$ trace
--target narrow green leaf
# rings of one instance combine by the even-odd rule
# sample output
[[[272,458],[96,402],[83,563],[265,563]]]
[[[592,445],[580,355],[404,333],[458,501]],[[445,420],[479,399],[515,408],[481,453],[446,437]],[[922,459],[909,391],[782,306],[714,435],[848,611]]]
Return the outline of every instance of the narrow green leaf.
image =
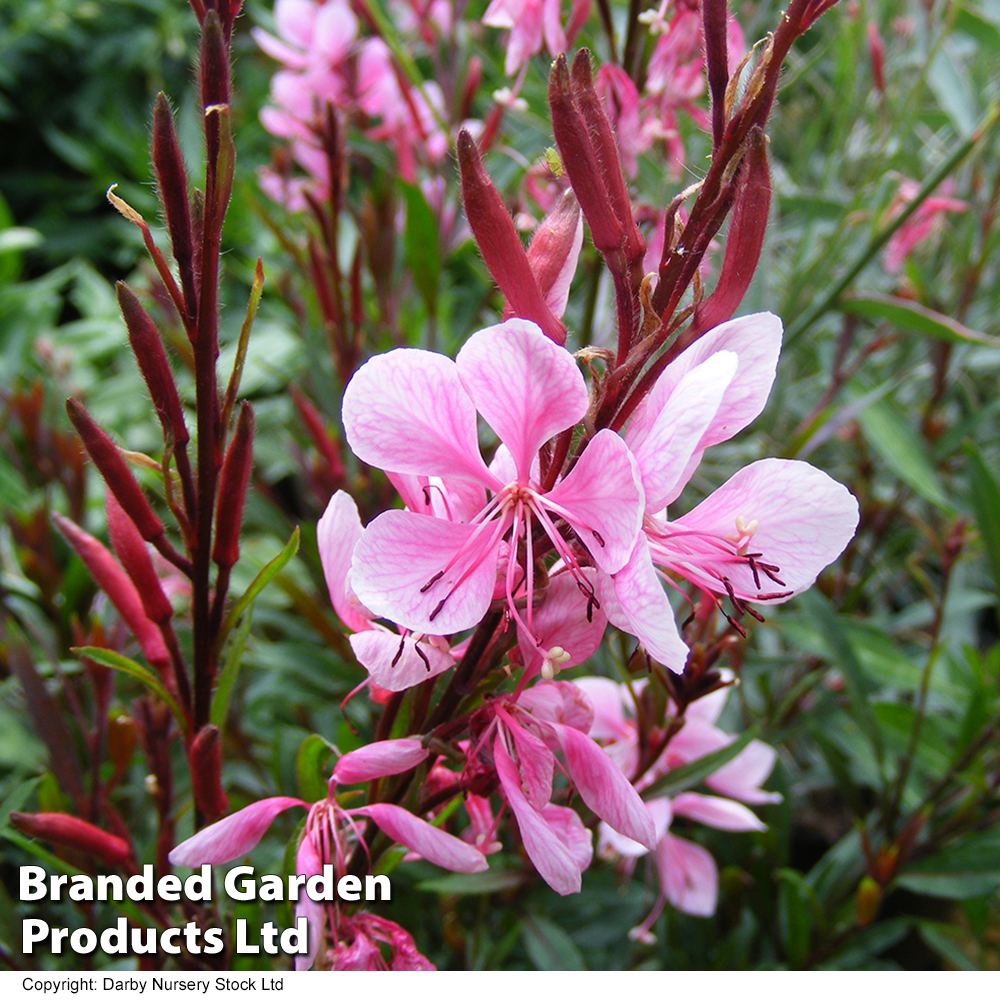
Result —
[[[420,891],[446,895],[483,895],[515,889],[524,884],[525,876],[522,871],[508,868],[497,868],[485,872],[468,874],[458,873],[420,882],[416,887]]]
[[[73,647],[72,651],[78,656],[88,658],[102,665],[130,675],[142,682],[146,687],[168,706],[182,730],[187,731],[187,721],[179,705],[156,674],[148,668],[133,660],[110,650],[90,646],[85,647]]]
[[[299,749],[296,759],[296,772],[299,794],[305,802],[316,802],[325,798],[327,791],[327,762],[334,749],[323,738],[316,734],[312,734],[305,739]]]
[[[232,695],[240,668],[246,640],[250,629],[252,618],[252,608],[250,608],[235,635],[222,670],[219,675],[216,689],[212,697],[210,709],[210,720],[220,731],[224,731]]]
[[[860,413],[859,420],[865,437],[887,465],[899,478],[927,500],[948,513],[952,513],[951,505],[944,493],[937,473],[931,464],[923,443],[909,424],[898,413],[888,400],[875,400]]]
[[[0,826],[8,826],[10,812],[21,811],[35,789],[43,778],[39,776],[27,780],[17,785],[0,805]]]
[[[758,734],[758,727],[755,726],[744,732],[731,743],[719,750],[672,770],[641,791],[643,799],[652,799],[675,794],[700,783],[743,751]]]
[[[429,314],[433,315],[435,311],[441,265],[438,237],[438,228],[433,212],[419,187],[399,181],[407,206],[406,224],[404,236],[407,264],[418,290],[423,298]]]
[[[921,894],[953,899],[963,899],[987,896],[1000,888],[1000,833],[991,830],[966,837],[942,850],[907,866],[894,883]]]
[[[969,328],[949,317],[911,301],[890,296],[871,294],[867,295],[847,297],[841,300],[840,307],[842,311],[888,322],[898,329],[927,334],[939,340],[950,343],[1000,346],[1000,339]]]
[[[296,527],[284,549],[261,570],[244,593],[228,613],[219,634],[218,641],[220,648],[226,637],[240,617],[253,603],[256,598],[264,588],[273,578],[297,553],[300,539],[300,529]]]
[[[985,462],[980,452],[974,444],[969,442],[962,446],[968,461],[970,496],[984,550],[995,583],[998,605],[1000,605],[1000,483]]]
[[[585,971],[587,967],[580,951],[566,932],[556,924],[542,917],[529,913],[523,920],[523,940],[530,957],[537,969],[544,971]]]
[[[790,870],[780,870],[776,873],[779,880],[778,891],[778,930],[782,946],[789,963],[794,967],[800,967],[807,957],[812,929],[812,914],[806,896],[807,887],[801,880],[790,877]]]
[[[957,970],[972,971],[977,971],[978,968],[961,947],[958,938],[963,937],[963,931],[955,926],[927,921],[919,921],[917,925],[921,937],[928,946]]]

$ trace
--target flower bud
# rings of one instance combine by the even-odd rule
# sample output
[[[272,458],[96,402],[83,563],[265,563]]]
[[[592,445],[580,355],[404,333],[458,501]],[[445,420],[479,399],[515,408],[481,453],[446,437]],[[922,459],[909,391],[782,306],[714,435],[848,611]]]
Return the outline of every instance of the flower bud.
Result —
[[[152,510],[142,491],[118,449],[105,432],[100,429],[79,402],[71,398],[66,403],[69,417],[80,436],[86,449],[122,508],[132,520],[145,540],[152,541],[162,535],[164,531],[162,523]]]
[[[132,582],[107,549],[102,544],[71,521],[57,513],[53,513],[52,518],[61,532],[80,557],[98,586],[102,589],[138,640],[148,661],[162,671],[170,662],[169,654],[158,628],[146,615],[141,598]]]
[[[163,590],[144,541],[131,520],[123,511],[113,494],[109,491],[106,498],[106,509],[109,533],[114,551],[135,587],[141,600],[146,617],[154,623],[163,624],[171,618],[173,609]]]
[[[539,288],[553,314],[561,318],[566,307],[570,287],[576,268],[583,240],[583,222],[578,201],[571,190],[563,194],[553,210],[543,220],[536,230],[527,252],[527,259]]]
[[[465,129],[459,133],[457,145],[463,200],[467,218],[487,267],[507,300],[513,315],[535,322],[550,339],[560,345],[565,344],[566,330],[562,322],[553,315],[537,283],[512,219],[483,167],[476,142]]]
[[[879,94],[884,94],[885,88],[884,62],[885,58],[885,48],[875,21],[869,21],[867,28],[867,40],[869,56],[871,64],[874,85]]]
[[[228,105],[230,100],[230,73],[228,49],[218,14],[210,8],[202,23],[202,35],[200,53],[200,71],[202,104],[204,109],[220,105]]]
[[[11,824],[20,832],[56,845],[77,850],[99,861],[109,867],[114,867],[125,863],[132,855],[131,847],[126,841],[103,830],[79,818],[62,813],[39,813],[31,814],[12,812],[10,816]]]
[[[138,739],[137,729],[135,723],[128,715],[117,715],[109,718],[107,726],[107,747],[109,757],[118,771],[124,771],[131,761]]]
[[[878,882],[869,876],[864,876],[859,884],[855,899],[855,908],[856,918],[859,926],[865,927],[875,918],[882,898],[882,889]]]
[[[216,532],[212,558],[221,567],[231,567],[239,559],[239,539],[244,501],[252,462],[252,449],[254,426],[254,417],[252,407],[244,401],[241,408],[233,438],[224,460],[219,481],[219,501],[216,518]]]
[[[229,806],[229,800],[223,789],[221,772],[222,764],[221,739],[219,728],[207,723],[198,733],[191,745],[189,753],[192,787],[196,804],[208,820],[213,820],[227,811]]]

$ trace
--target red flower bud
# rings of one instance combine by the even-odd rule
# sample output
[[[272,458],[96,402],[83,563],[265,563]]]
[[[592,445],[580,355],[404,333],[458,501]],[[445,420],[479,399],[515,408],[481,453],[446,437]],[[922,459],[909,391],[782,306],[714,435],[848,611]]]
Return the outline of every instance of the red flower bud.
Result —
[[[132,582],[107,549],[101,543],[71,521],[57,513],[53,513],[52,518],[61,532],[80,557],[98,586],[102,589],[138,640],[148,661],[160,670],[166,669],[170,661],[169,654],[158,628],[147,616],[140,596]]]
[[[147,618],[154,623],[163,624],[172,617],[172,607],[162,588],[145,543],[132,521],[124,512],[110,490],[106,497],[106,509],[109,532],[113,548],[139,595]]]
[[[100,429],[79,402],[71,398],[66,403],[69,417],[80,436],[87,451],[123,509],[133,521],[144,539],[150,542],[162,535],[164,531],[162,523],[152,510],[142,491],[118,449],[105,432]]]
[[[218,566],[228,568],[235,564],[239,557],[239,536],[244,502],[252,461],[252,449],[254,426],[253,410],[249,403],[243,401],[233,438],[224,460],[219,481],[219,501],[216,519],[216,533],[212,557]]]
[[[483,167],[475,139],[463,129],[458,136],[457,148],[461,178],[463,201],[467,218],[487,267],[507,300],[513,315],[535,322],[550,339],[561,345],[565,343],[566,330],[562,322],[553,315],[536,281],[512,219]]]
[[[127,328],[131,345],[166,437],[171,437],[176,447],[183,447],[188,443],[189,436],[174,378],[157,329],[133,292],[123,281],[116,284],[118,300]]]
[[[295,385],[290,385],[289,389],[296,409],[310,437],[327,464],[329,475],[336,480],[344,480],[345,471],[336,441],[328,431],[322,416],[319,412]]]
[[[884,72],[885,48],[875,21],[869,21],[867,28],[867,40],[870,60],[872,68],[873,80],[876,89],[881,95],[885,90],[885,77]]]
[[[222,787],[221,772],[222,761],[220,731],[215,725],[205,724],[192,742],[189,754],[193,794],[197,805],[210,822],[227,811],[229,806],[228,798]]]
[[[565,309],[570,285],[574,274],[582,243],[582,221],[579,203],[571,190],[563,194],[554,208],[538,226],[527,251],[527,258],[536,281],[549,307],[556,316],[561,317]]]
[[[193,318],[197,311],[193,264],[193,242],[186,171],[175,130],[173,116],[167,97],[161,92],[157,96],[154,108],[152,146],[152,159],[157,178],[160,199],[163,206],[172,247],[181,280],[188,317]]]
[[[228,105],[230,100],[230,73],[228,47],[218,15],[214,9],[206,12],[202,25],[202,35],[200,53],[200,72],[202,104],[204,108],[220,105]]]
[[[748,132],[747,147],[736,184],[733,212],[727,237],[723,262],[714,292],[696,308],[691,333],[704,332],[730,319],[742,300],[758,264],[766,231],[771,195],[771,186],[766,149],[767,140],[762,130],[755,127]]]
[[[10,817],[12,825],[21,832],[57,845],[77,850],[99,861],[110,868],[126,863],[133,853],[128,842],[76,817],[61,813],[40,813],[30,814],[11,812]]]

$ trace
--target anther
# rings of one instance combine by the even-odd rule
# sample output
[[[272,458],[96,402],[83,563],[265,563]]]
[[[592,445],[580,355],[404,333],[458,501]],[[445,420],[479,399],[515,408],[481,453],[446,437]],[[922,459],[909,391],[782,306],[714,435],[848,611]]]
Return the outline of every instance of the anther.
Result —
[[[592,534],[600,546],[604,548],[606,544],[602,537],[597,531],[592,529]]]
[[[433,621],[443,608],[447,599],[446,595],[437,605],[433,611],[429,616],[429,621]]]
[[[420,593],[425,593],[439,580],[443,577],[445,571],[441,570],[436,574],[424,585],[420,589]],[[440,604],[438,608],[435,612],[436,615],[440,609]]]
[[[390,664],[391,668],[395,667],[399,661],[402,655],[404,649],[405,637],[401,637],[400,640],[399,646]]]
[[[419,643],[415,643],[415,650],[417,654],[424,663],[427,673],[431,673],[431,668],[427,657],[420,647]]]

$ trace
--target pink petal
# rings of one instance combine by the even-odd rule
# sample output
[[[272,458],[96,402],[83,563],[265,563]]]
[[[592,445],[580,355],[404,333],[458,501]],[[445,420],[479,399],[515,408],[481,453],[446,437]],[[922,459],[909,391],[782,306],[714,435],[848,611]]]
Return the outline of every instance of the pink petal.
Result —
[[[549,886],[561,895],[579,892],[581,887],[581,873],[591,858],[585,858],[581,849],[585,835],[589,847],[590,834],[585,831],[582,836],[578,830],[572,839],[566,837],[566,826],[573,823],[562,813],[556,823],[554,814],[544,815],[533,808],[523,794],[517,769],[503,745],[499,734],[494,744],[494,755],[497,773],[504,795],[514,814],[525,850],[539,874]]]
[[[582,690],[594,709],[594,721],[588,732],[591,737],[599,741],[624,739],[634,736],[634,726],[625,720],[625,688],[608,678],[593,676],[575,679],[573,683]]]
[[[308,808],[308,804],[296,798],[284,797],[275,797],[259,801],[210,826],[206,827],[174,848],[169,855],[171,864],[195,867],[204,864],[223,864],[245,855],[260,841],[275,817],[280,813],[295,806]]]
[[[457,365],[442,355],[416,349],[399,349],[372,358],[355,373],[344,394],[343,417],[347,440],[357,456],[369,464],[389,471],[422,475],[446,475],[473,480],[496,489],[498,485],[488,471],[479,452],[475,407],[459,380]]]
[[[406,690],[449,669],[455,662],[453,657],[446,651],[428,642],[416,642],[411,636],[401,637],[391,632],[378,629],[350,636],[349,640],[356,657],[379,687],[394,692]]]
[[[541,810],[551,797],[555,758],[544,742],[519,725],[506,714],[498,711],[498,716],[504,723],[501,730],[513,745],[517,758],[517,765],[520,775],[521,787],[529,804],[536,810]]]
[[[309,48],[312,40],[313,28],[318,12],[317,4],[311,0],[277,0],[274,11],[275,23],[281,37],[295,45],[305,49]]]
[[[293,69],[304,69],[309,63],[308,57],[301,51],[286,44],[275,37],[259,28],[253,28],[250,33],[262,51],[272,58]]]
[[[468,873],[482,872],[488,870],[488,864],[482,853],[472,846],[440,829],[434,827],[400,807],[389,803],[377,803],[351,810],[352,813],[368,816],[393,840],[405,846],[427,860],[447,870]]]
[[[428,757],[430,751],[417,739],[395,739],[378,741],[345,754],[339,758],[333,772],[333,777],[339,784],[348,784],[370,781],[376,778],[403,773],[418,765]]]
[[[722,830],[733,831],[760,831],[767,828],[756,815],[743,805],[728,799],[688,792],[677,796],[672,803],[673,813]]]
[[[713,915],[717,906],[718,888],[718,870],[713,857],[705,848],[673,835],[668,832],[658,845],[656,859],[662,888],[667,898],[675,908],[690,915],[707,917]]]
[[[537,228],[527,251],[528,261],[548,306],[557,318],[561,318],[567,305],[570,288],[576,269],[583,240],[583,216],[576,198],[570,189],[562,195],[556,206],[542,221]]]
[[[540,503],[557,511],[572,524],[582,542],[586,545],[597,566],[608,573],[615,573],[627,564],[641,526],[644,502],[639,470],[628,448],[620,437],[609,429],[603,429],[594,436],[571,471],[551,492],[540,498]]]
[[[680,637],[672,608],[653,566],[645,536],[640,535],[628,564],[613,577],[613,592],[622,617],[602,600],[611,623],[636,636],[650,655],[661,664],[678,673],[683,671],[689,650]],[[603,585],[599,592],[599,598],[607,588]]]
[[[676,386],[653,419],[640,425],[638,429],[630,425],[624,437],[639,466],[648,512],[660,511],[679,494],[686,481],[682,477],[698,445],[718,410],[728,387],[736,372],[738,359],[732,351],[719,351],[686,373]]]
[[[295,907],[295,919],[304,916],[307,921],[307,942],[308,952],[304,955],[297,955],[295,959],[296,972],[312,968],[321,941],[325,915],[325,909],[322,903],[312,899],[306,892],[302,892]],[[306,831],[300,842],[296,856],[296,874],[310,876],[322,873],[322,861],[317,852],[308,831]]]
[[[821,570],[837,558],[854,535],[858,522],[858,503],[850,492],[823,472],[804,462],[767,458],[745,467],[694,509],[675,523],[682,527],[731,538],[736,535],[735,520],[738,515],[759,525],[749,544],[750,550],[763,553],[758,561],[778,566],[781,585],[760,575],[761,588],[757,586],[747,561],[719,554],[718,568],[728,577],[737,595],[748,600],[758,600],[761,594],[785,592],[786,597],[772,599],[779,602],[810,587]],[[703,581],[707,590],[718,591],[719,582],[710,575],[701,575],[695,568],[688,578]]]
[[[587,411],[589,399],[584,379],[571,354],[548,339],[537,325],[526,320],[515,318],[480,331],[469,338],[457,356],[456,363],[461,382],[480,413],[510,451],[522,482],[527,483],[532,461],[542,445],[557,433],[576,424]]]
[[[571,808],[548,804],[541,811],[542,820],[548,828],[560,841],[567,850],[570,856],[581,872],[590,866],[593,856],[592,833],[585,827],[578,814]]]
[[[754,420],[763,409],[773,383],[782,337],[782,326],[779,318],[769,313],[759,313],[734,319],[715,327],[688,348],[668,366],[641,407],[642,415],[637,411],[631,423],[651,422],[686,374],[702,363],[714,353],[723,350],[735,352],[739,359],[737,372],[729,384],[716,416],[706,430],[698,447],[698,451],[730,438]]]
[[[760,787],[769,777],[777,758],[776,750],[759,740],[754,740],[735,758],[706,779],[706,785],[724,795],[752,804],[761,804],[779,802],[782,797],[780,793],[763,791]]]
[[[355,549],[352,565],[351,583],[360,600],[377,616],[384,617],[410,630],[427,634],[449,634],[473,627],[483,618],[491,602],[496,578],[499,541],[491,542],[492,525],[486,525],[474,539],[478,527],[414,514],[407,511],[390,510],[382,514],[369,525]],[[466,549],[446,574],[427,588],[428,583],[442,572],[464,545]]]
[[[521,694],[517,703],[519,708],[526,709],[534,718],[548,722],[569,726],[585,734],[590,730],[593,720],[593,710],[586,696],[575,683],[561,681],[541,681]],[[547,731],[541,735],[546,739]]]
[[[533,641],[536,636],[542,648],[561,647],[570,658],[557,665],[559,669],[568,669],[585,661],[600,645],[608,621],[600,608],[592,608],[591,621],[587,620],[587,598],[580,590],[572,576],[568,572],[550,578],[540,605],[533,610],[532,623],[535,637],[526,636],[519,628],[518,635],[519,644],[526,666],[536,672],[541,667],[542,657]],[[593,571],[588,569],[583,572],[593,575]]]
[[[319,10],[315,21],[313,50],[326,64],[335,65],[343,60],[357,36],[358,22],[349,5],[341,0],[328,0]]]
[[[606,753],[590,738],[572,727],[556,726],[569,774],[585,803],[612,828],[652,850],[656,844],[655,828],[646,806],[633,786],[625,776],[612,762]]]
[[[560,22],[560,0],[541,0],[543,7],[543,28],[546,45],[550,55],[554,57],[566,51],[567,41]]]
[[[608,846],[618,853],[626,857],[639,857],[649,853],[649,849],[642,844],[615,831],[606,823],[602,821],[599,828],[601,846]],[[657,844],[666,833],[672,820],[672,813],[670,800],[666,796],[644,803],[653,822]]]
[[[371,623],[351,601],[348,584],[348,577],[353,551],[363,532],[356,505],[351,497],[343,491],[338,491],[331,499],[317,526],[317,540],[321,562],[332,605],[338,616],[347,628],[354,632],[363,632],[372,629]]]

